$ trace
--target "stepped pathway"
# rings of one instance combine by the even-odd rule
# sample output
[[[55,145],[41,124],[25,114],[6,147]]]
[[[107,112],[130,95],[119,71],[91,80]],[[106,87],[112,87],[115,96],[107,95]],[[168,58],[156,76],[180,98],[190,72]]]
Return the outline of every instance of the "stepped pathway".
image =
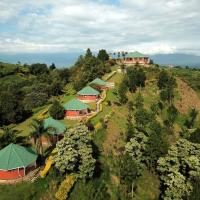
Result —
[[[177,78],[177,84],[178,92],[180,97],[179,98],[176,102],[176,106],[180,113],[187,113],[189,109],[194,108],[200,112],[200,100],[196,92],[184,81],[180,78]]]

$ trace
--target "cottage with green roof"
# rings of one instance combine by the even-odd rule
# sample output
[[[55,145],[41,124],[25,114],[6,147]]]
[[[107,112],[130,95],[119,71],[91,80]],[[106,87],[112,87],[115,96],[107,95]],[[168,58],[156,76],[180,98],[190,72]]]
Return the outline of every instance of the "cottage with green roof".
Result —
[[[65,132],[66,128],[66,126],[62,123],[61,122],[50,117],[51,118],[44,119],[44,128],[47,129],[48,134],[51,135],[61,135]]]
[[[98,100],[100,93],[100,92],[89,86],[88,86],[84,88],[77,93],[77,97],[80,101],[87,102],[94,102]]]
[[[15,179],[23,177],[36,167],[36,161],[38,156],[30,149],[16,144],[11,143],[11,144],[0,150],[0,179],[4,180],[11,179]]]
[[[122,59],[124,64],[135,64],[137,63],[145,65],[145,64],[149,64],[150,60],[148,56],[141,53],[137,51],[133,52],[131,52],[123,55],[125,56]]]
[[[90,81],[89,85],[96,89],[101,90],[109,88],[108,87],[108,83],[104,81],[99,78],[94,79],[91,83]]]
[[[125,58],[123,58],[124,65],[125,64],[135,64],[137,63],[145,65],[143,64],[149,64],[150,62],[150,60],[148,56],[136,51],[135,52],[131,52],[127,54],[125,54]]]
[[[89,111],[89,106],[86,104],[77,99],[72,99],[71,101],[67,102],[64,106],[65,112],[65,116],[68,118],[73,118],[82,117],[87,115]]]

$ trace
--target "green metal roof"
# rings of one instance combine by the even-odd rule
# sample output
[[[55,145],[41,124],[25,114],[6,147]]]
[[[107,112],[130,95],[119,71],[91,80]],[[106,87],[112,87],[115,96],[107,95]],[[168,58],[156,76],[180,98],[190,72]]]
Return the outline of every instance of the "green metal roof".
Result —
[[[36,161],[37,157],[37,156],[31,149],[15,144],[12,143],[10,144],[1,150],[0,151],[0,170],[10,170],[18,168],[26,167],[30,164]]]
[[[127,58],[139,58],[148,57],[148,56],[136,51],[134,52],[128,53],[128,54],[124,56]]]
[[[100,94],[99,91],[96,90],[89,86],[88,86],[84,88],[77,93],[79,95],[99,95]]]
[[[108,85],[107,84],[106,82],[98,78],[97,78],[91,82],[90,83],[90,84],[94,84],[104,86]]]
[[[65,125],[57,120],[56,120],[52,118],[46,118],[48,119],[44,119],[44,128],[47,129],[48,129],[48,133],[52,135],[59,134],[60,134],[64,133],[66,129]]]
[[[76,99],[72,99],[71,101],[67,102],[64,106],[65,110],[83,110],[88,108],[90,107],[86,104]]]

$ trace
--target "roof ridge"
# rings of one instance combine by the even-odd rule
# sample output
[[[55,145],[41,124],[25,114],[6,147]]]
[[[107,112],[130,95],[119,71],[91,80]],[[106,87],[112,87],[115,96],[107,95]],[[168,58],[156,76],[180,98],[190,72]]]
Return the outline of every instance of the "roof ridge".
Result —
[[[21,162],[22,162],[24,168],[24,162],[23,161],[17,153],[14,147],[13,150]],[[18,146],[16,145],[15,145],[16,147]],[[23,147],[22,146],[22,148],[23,148]]]
[[[9,166],[10,154],[11,154],[11,150],[10,149],[9,156],[8,156],[8,160],[7,160],[7,168]],[[7,148],[9,150],[9,148],[11,149],[12,148],[13,143],[12,143],[8,146],[9,148]],[[9,146],[10,146],[10,147]]]

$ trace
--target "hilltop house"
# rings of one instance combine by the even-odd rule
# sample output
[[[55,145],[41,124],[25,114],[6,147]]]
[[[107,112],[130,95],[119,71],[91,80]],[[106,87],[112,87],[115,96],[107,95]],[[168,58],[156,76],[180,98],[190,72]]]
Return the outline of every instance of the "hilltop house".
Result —
[[[0,179],[4,180],[21,178],[28,174],[31,171],[36,168],[36,161],[38,156],[30,149],[27,148],[16,144],[11,143],[0,151]]]
[[[65,112],[65,116],[68,118],[73,118],[82,117],[87,115],[89,111],[89,106],[86,104],[77,99],[72,99],[71,101],[67,102],[64,106]]]
[[[89,86],[88,86],[84,88],[77,93],[77,97],[80,101],[87,102],[94,102],[98,100],[100,93],[100,92],[96,90]]]
[[[136,63],[144,65],[147,64],[151,63],[150,62],[150,60],[148,56],[136,51],[134,52],[132,52],[125,55],[123,59],[122,57],[122,62],[125,64],[136,64]]]

